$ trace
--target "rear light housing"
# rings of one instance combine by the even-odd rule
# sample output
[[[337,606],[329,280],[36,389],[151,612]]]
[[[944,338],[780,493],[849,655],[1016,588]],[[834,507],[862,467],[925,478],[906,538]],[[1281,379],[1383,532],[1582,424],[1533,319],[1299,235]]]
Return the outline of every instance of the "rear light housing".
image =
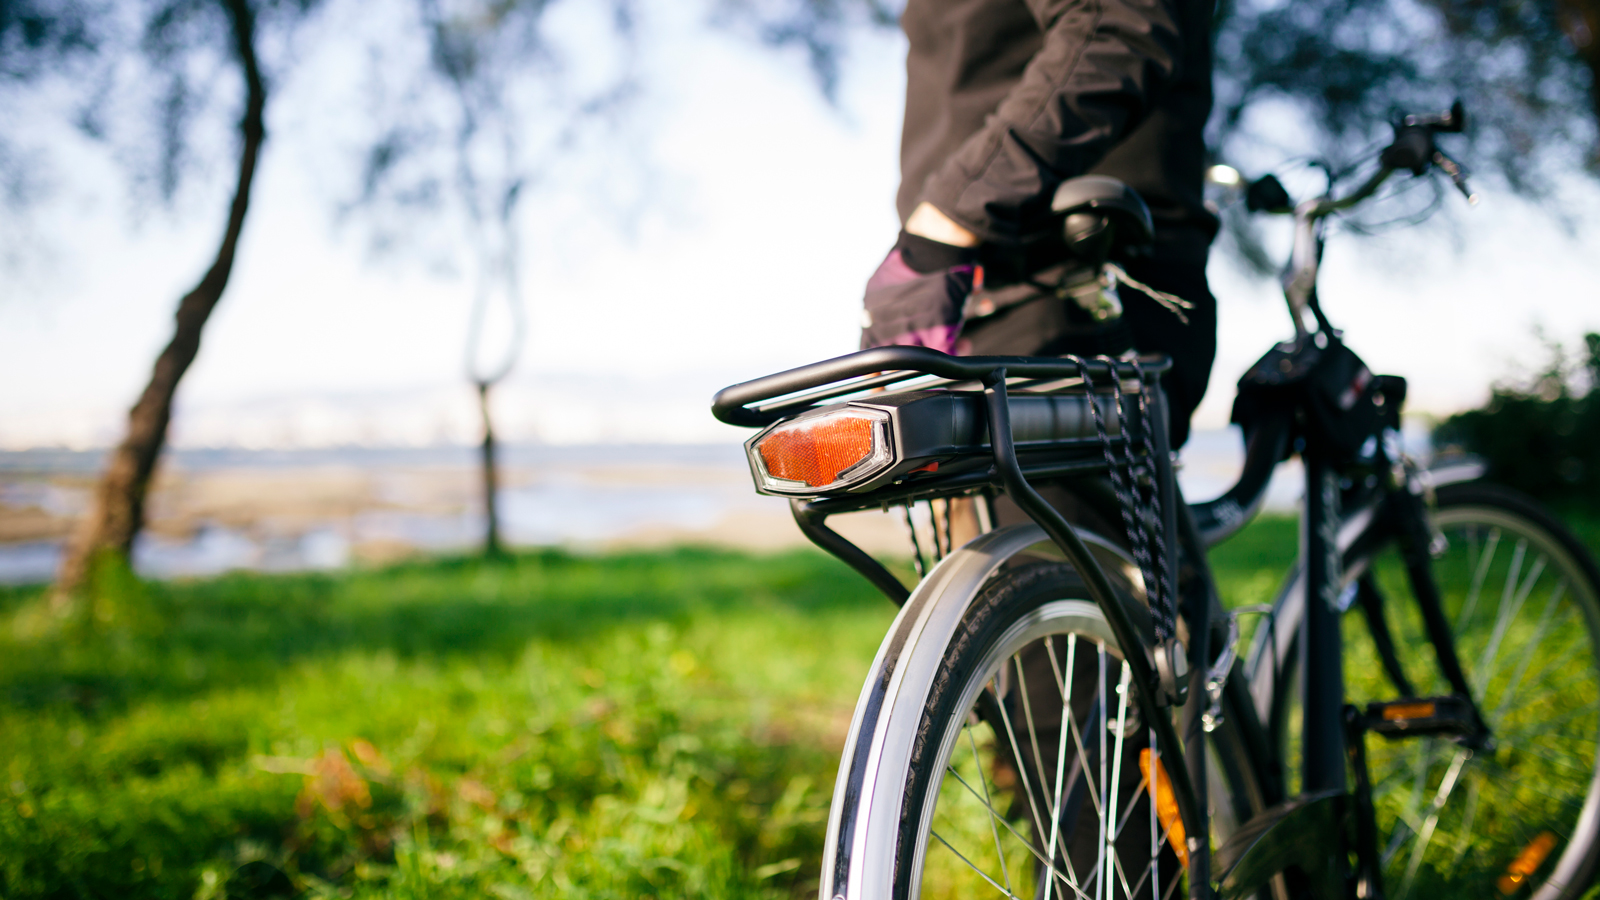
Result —
[[[891,433],[891,416],[886,410],[852,406],[845,406],[799,416],[770,426],[746,443],[747,455],[759,489],[767,493],[796,496],[810,496],[846,490],[864,483],[892,468],[895,462]]]
[[[743,444],[758,492],[798,498],[870,493],[889,486],[934,481],[972,485],[995,465],[987,433],[986,400],[979,390],[938,390],[885,392],[810,409],[768,426]],[[1073,457],[1093,467],[1105,458],[1088,404],[1080,394],[1012,393],[1009,404],[1013,439],[1020,459],[1036,459],[1046,451],[1056,463]]]

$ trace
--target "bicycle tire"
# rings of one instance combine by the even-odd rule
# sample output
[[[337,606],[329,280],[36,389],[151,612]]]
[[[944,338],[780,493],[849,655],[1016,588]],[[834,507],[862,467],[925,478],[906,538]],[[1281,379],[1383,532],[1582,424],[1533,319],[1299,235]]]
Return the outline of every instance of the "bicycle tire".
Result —
[[[1495,747],[1475,753],[1443,737],[1367,738],[1386,897],[1495,896],[1559,900],[1580,896],[1594,881],[1600,830],[1600,572],[1582,543],[1535,502],[1512,491],[1479,482],[1441,486],[1431,516],[1435,535],[1432,570],[1475,700],[1494,735]],[[1402,671],[1416,697],[1449,694],[1414,603],[1400,602],[1411,586],[1392,542],[1346,562],[1351,578],[1366,576],[1383,597],[1382,609]],[[1355,616],[1345,617],[1346,697],[1356,704],[1395,697],[1395,678],[1385,673],[1370,630]]]
[[[924,683],[899,686],[899,692],[921,700],[920,721],[906,735],[913,743],[891,810],[865,812],[864,819],[894,830],[891,852],[866,860],[849,883],[835,883],[832,897],[933,897],[982,895],[1118,898],[1133,896],[1172,896],[1181,869],[1160,803],[1150,808],[1145,771],[1165,769],[1161,753],[1146,755],[1150,730],[1135,723],[1131,692],[1120,692],[1122,658],[1108,624],[1071,567],[1058,562],[1030,562],[1004,567],[985,583],[939,650],[940,660]],[[1073,712],[1068,728],[1050,728],[1049,713],[1031,698],[1044,692],[1039,675],[1052,681],[1058,723],[1063,705]],[[1106,807],[1116,809],[1116,840],[1107,843]],[[1213,795],[1233,807],[1229,785],[1216,778]],[[1129,598],[1128,605],[1147,624],[1147,610]],[[1092,697],[1074,684],[1092,683]]]

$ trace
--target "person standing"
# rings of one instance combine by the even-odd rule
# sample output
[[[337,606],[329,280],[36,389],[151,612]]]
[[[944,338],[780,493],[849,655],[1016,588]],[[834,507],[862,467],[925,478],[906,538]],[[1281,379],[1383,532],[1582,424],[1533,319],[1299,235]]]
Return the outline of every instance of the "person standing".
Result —
[[[1046,355],[1105,352],[1069,301],[1046,289],[983,318],[962,315],[971,291],[1023,284],[1067,257],[1051,198],[1061,182],[1085,174],[1113,176],[1135,189],[1150,207],[1155,239],[1123,265],[1133,278],[1191,304],[1183,315],[1135,290],[1120,291],[1127,342],[1141,352],[1166,352],[1175,363],[1167,381],[1175,448],[1187,438],[1189,417],[1203,396],[1215,353],[1216,307],[1205,278],[1206,257],[1219,222],[1203,205],[1204,129],[1211,107],[1211,0],[909,0],[900,21],[908,39],[907,89],[897,207],[903,228],[894,247],[867,284],[862,345],[913,344],[964,354]]]

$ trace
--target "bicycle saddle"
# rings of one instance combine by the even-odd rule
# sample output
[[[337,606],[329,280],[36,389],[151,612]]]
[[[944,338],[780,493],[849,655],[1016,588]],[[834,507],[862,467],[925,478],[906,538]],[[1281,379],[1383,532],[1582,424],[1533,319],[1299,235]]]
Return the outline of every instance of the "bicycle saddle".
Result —
[[[1153,222],[1148,207],[1136,191],[1120,180],[1107,176],[1087,175],[1070,179],[1059,185],[1053,197],[1051,210],[1062,216],[1063,239],[1076,257],[1098,268],[1116,250],[1148,243],[1153,239]]]

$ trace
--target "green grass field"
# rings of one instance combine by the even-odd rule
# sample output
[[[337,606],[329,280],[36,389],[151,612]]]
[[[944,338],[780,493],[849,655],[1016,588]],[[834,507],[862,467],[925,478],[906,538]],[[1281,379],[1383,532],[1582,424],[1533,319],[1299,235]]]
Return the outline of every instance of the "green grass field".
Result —
[[[127,585],[88,637],[52,621],[36,589],[0,591],[0,897],[755,897],[812,895],[833,775],[860,681],[895,609],[844,566],[812,550],[765,556],[685,549],[591,557],[541,551],[494,564],[458,558],[331,575],[236,575],[213,580]],[[1294,522],[1265,518],[1223,548],[1214,564],[1231,603],[1265,602],[1293,551]]]
[[[250,576],[132,586],[91,638],[68,639],[47,619],[34,590],[0,596],[0,895],[5,897],[382,896],[720,897],[790,895],[813,879],[834,769],[863,671],[895,609],[844,567],[812,551],[763,557],[684,550],[594,557],[536,552],[497,565],[455,559],[332,576]]]

